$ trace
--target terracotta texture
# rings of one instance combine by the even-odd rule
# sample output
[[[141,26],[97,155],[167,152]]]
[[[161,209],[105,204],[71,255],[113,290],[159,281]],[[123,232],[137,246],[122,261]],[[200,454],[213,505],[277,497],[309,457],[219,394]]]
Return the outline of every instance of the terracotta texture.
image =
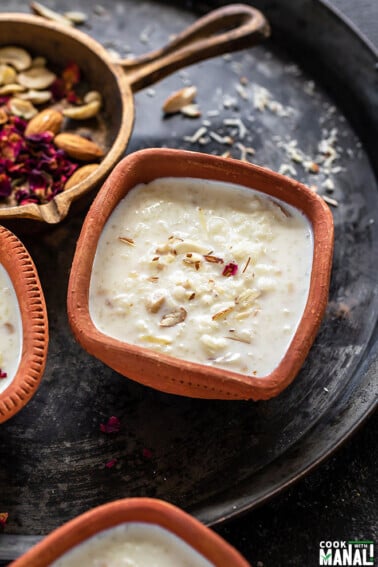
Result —
[[[0,262],[7,272],[13,284],[17,297],[21,313],[23,342],[21,360],[16,375],[8,387],[0,395],[0,423],[5,421],[22,409],[34,394],[40,382],[44,371],[48,346],[48,324],[45,300],[35,265],[26,249],[17,237],[5,228],[0,226]]]
[[[90,199],[90,193],[98,188],[125,151],[131,134],[134,120],[134,108],[133,93],[160,80],[169,74],[187,65],[224,53],[252,46],[268,37],[270,32],[268,23],[260,12],[249,6],[241,4],[232,4],[210,12],[180,34],[166,47],[138,58],[126,60],[114,63],[105,49],[89,36],[79,31],[36,16],[8,13],[0,14],[0,45],[20,45],[36,55],[45,56],[51,64],[63,66],[69,61],[77,62],[92,88],[101,92],[104,102],[103,123],[99,130],[93,131],[93,139],[106,149],[106,155],[95,172],[75,186],[58,195],[49,203],[43,205],[27,204],[20,206],[0,208],[0,223],[19,232],[35,229],[46,223],[55,224],[63,220],[74,202],[85,202]]]
[[[327,303],[333,251],[333,219],[328,206],[317,194],[298,182],[267,169],[242,162],[194,152],[163,149],[150,149],[137,152],[124,159],[114,170],[98,194],[85,220],[74,257],[68,289],[68,314],[73,333],[80,344],[90,353],[118,372],[141,383],[166,392],[201,398],[236,399],[268,399],[276,396],[288,386],[300,370],[314,340],[323,317]],[[92,264],[103,226],[119,201],[138,183],[146,183],[156,178],[169,177],[194,177],[234,183],[255,189],[277,198],[301,210],[311,222],[314,239],[314,253],[309,295],[304,313],[288,351],[277,368],[269,376],[258,378],[182,360],[108,337],[100,332],[93,324],[88,310],[88,298]]]
[[[59,528],[53,532],[24,555],[10,565],[14,567],[45,567],[71,549],[97,533],[125,522],[144,522],[154,524],[166,529],[180,538],[210,561],[217,567],[249,567],[249,563],[231,546],[214,532],[180,509],[164,501],[147,498],[133,498],[120,500],[94,508]]]

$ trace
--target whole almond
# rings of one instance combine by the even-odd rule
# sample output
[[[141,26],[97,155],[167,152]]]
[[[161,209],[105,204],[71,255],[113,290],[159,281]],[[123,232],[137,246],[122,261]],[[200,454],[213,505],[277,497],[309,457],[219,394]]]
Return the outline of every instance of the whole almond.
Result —
[[[76,170],[73,174],[67,181],[64,187],[64,191],[65,190],[69,189],[78,184],[85,179],[99,167],[98,164],[89,164],[81,167]]]
[[[55,136],[54,141],[57,147],[65,151],[72,158],[85,161],[95,160],[103,157],[104,151],[96,143],[76,134],[66,133],[62,133]]]
[[[61,127],[63,119],[62,113],[54,109],[47,108],[36,115],[30,120],[26,127],[25,131],[25,135],[28,136],[39,134],[43,132],[49,131],[54,134],[58,133]]]

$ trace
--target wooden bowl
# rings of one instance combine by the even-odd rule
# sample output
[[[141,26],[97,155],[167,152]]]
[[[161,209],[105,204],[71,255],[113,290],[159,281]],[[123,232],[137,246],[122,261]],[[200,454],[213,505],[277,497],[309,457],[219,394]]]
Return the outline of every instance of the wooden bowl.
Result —
[[[116,501],[100,506],[85,513],[54,531],[29,551],[11,564],[14,567],[46,567],[77,545],[103,531],[121,524],[132,522],[141,522],[161,527],[176,536],[204,557],[216,567],[250,567],[238,552],[214,532],[180,509],[170,504],[160,500],[145,498],[131,498]]]
[[[43,293],[35,266],[28,252],[18,238],[5,228],[0,226],[0,262],[9,276],[17,298],[20,313],[22,342],[19,364],[15,375],[8,385],[0,394],[0,423],[6,421],[24,407],[37,390],[44,371],[48,346],[48,325],[46,307]]]
[[[234,399],[267,399],[277,395],[290,384],[302,366],[317,333],[327,304],[333,249],[333,220],[330,210],[321,197],[300,183],[261,167],[235,160],[186,151],[162,149],[151,149],[137,152],[124,159],[114,170],[98,194],[85,220],[74,257],[68,289],[68,314],[73,333],[80,344],[90,353],[118,372],[141,383],[165,392],[203,398]],[[297,329],[288,349],[277,367],[267,376],[257,377],[180,359],[112,338],[100,332],[91,319],[89,308],[89,291],[92,267],[100,235],[107,220],[119,201],[136,185],[165,177],[183,178],[187,176],[236,184],[259,191],[295,207],[307,217],[312,228],[314,244],[312,269],[307,303]]]
[[[252,7],[240,4],[232,4],[210,12],[185,30],[165,47],[138,58],[114,62],[106,50],[92,38],[82,32],[36,16],[11,13],[0,14],[0,45],[19,45],[35,56],[45,56],[49,64],[61,69],[69,62],[73,61],[77,63],[91,87],[101,93],[104,107],[97,125],[91,124],[92,136],[107,153],[98,168],[85,179],[71,188],[59,194],[49,203],[41,205],[33,203],[10,207],[0,207],[0,223],[18,233],[36,230],[45,226],[58,223],[65,218],[73,203],[81,208],[90,201],[93,195],[125,151],[132,131],[134,120],[134,106],[133,93],[158,81],[178,69],[210,57],[252,46],[269,36],[269,26],[263,15]]]

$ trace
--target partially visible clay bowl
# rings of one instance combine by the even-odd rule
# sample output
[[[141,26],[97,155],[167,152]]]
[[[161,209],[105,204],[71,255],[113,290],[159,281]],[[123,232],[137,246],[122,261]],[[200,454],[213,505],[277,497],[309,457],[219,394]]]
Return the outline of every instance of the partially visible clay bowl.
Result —
[[[72,520],[53,532],[19,559],[12,563],[12,567],[48,567],[51,563],[76,546],[100,532],[127,522],[141,522],[156,525],[169,531],[187,544],[204,557],[216,567],[250,567],[238,552],[214,532],[180,509],[164,501],[146,498],[132,498],[115,501],[93,509]]]
[[[48,346],[48,325],[46,307],[43,293],[35,265],[25,247],[15,235],[5,228],[0,226],[0,264],[4,267],[10,278],[16,294],[21,315],[22,335],[22,349],[20,362],[16,373],[9,385],[0,395],[0,423],[6,421],[24,407],[37,390],[44,371]]]
[[[330,210],[321,197],[300,183],[270,170],[239,161],[203,154],[178,150],[150,149],[134,153],[123,160],[113,171],[97,196],[86,218],[77,246],[71,272],[68,294],[68,311],[70,323],[76,339],[88,352],[101,360],[118,372],[141,383],[165,392],[201,398],[234,399],[268,399],[278,395],[290,384],[301,368],[318,331],[327,303],[333,251],[333,222]],[[92,266],[99,238],[106,222],[115,207],[128,191],[140,183],[146,183],[161,177],[191,177],[232,183],[255,189],[295,207],[305,214],[312,226],[314,245],[313,263],[307,304],[293,339],[281,362],[269,375],[263,377],[245,376],[235,372],[183,360],[162,354],[106,336],[95,327],[89,313],[88,299]]]

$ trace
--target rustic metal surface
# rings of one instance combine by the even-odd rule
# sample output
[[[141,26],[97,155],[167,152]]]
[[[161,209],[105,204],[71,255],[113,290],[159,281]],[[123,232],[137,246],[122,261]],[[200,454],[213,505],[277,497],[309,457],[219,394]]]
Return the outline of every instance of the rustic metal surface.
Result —
[[[313,12],[308,1],[291,3],[291,12],[280,29],[292,38],[284,42],[279,26],[280,4],[260,1],[254,4],[267,9],[276,28],[277,42],[204,63],[175,75],[136,97],[136,123],[129,150],[162,145],[220,153],[228,148],[214,141],[205,147],[185,141],[202,123],[178,116],[163,120],[160,108],[166,95],[190,81],[198,86],[198,101],[211,130],[225,134],[224,117],[241,117],[249,132],[240,142],[255,149],[254,162],[277,169],[283,163],[291,163],[275,137],[298,140],[298,146],[312,156],[325,132],[336,128],[339,159],[334,163],[343,170],[332,175],[336,190],[330,195],[340,203],[333,209],[336,229],[335,255],[329,309],[319,335],[300,374],[292,386],[277,399],[262,403],[201,401],[160,394],[122,378],[82,351],[73,339],[67,323],[65,304],[68,274],[82,218],[77,217],[45,235],[24,240],[37,265],[45,293],[50,319],[51,345],[44,380],[32,403],[0,429],[0,509],[11,514],[5,534],[0,542],[0,559],[11,559],[41,535],[95,505],[121,497],[142,495],[155,496],[177,504],[208,523],[218,523],[256,505],[286,486],[332,451],[372,409],[376,402],[377,359],[376,326],[378,307],[376,294],[378,237],[376,180],[367,155],[375,152],[372,141],[378,134],[373,120],[374,90],[373,56],[339,21],[319,6],[310,24],[319,44],[341,40],[349,65],[335,67],[337,58],[331,44],[321,70],[316,63],[325,55],[310,36],[303,38]],[[82,0],[77,4],[90,15],[88,31],[104,44],[124,54],[130,46],[136,55],[165,43],[167,37],[194,20],[193,3],[173,6],[160,2],[107,1],[105,12],[95,13],[91,2]],[[268,88],[275,100],[296,110],[286,119],[269,110],[259,111],[253,107],[252,90],[254,83]],[[305,54],[314,52],[307,69],[301,71],[288,51],[299,41]],[[98,428],[111,415],[118,415],[123,426],[119,434],[106,436]],[[323,84],[330,88],[330,68],[334,78],[334,86],[343,87],[343,97],[333,89],[339,109],[322,89]],[[325,178],[307,173],[297,164],[298,180],[320,185]],[[27,10],[24,3],[13,0],[1,4],[1,10]],[[248,100],[241,97],[236,89],[240,76],[246,76]],[[354,66],[360,70],[361,84],[347,85]],[[104,464],[116,457],[117,464],[109,470]],[[68,2],[55,2],[60,9],[68,8]],[[220,113],[216,117],[206,114],[216,108]],[[326,34],[321,37],[321,23],[326,24]],[[201,5],[201,9],[220,4],[216,2]],[[352,121],[360,137],[352,129],[347,120]],[[311,79],[319,81],[312,92]],[[360,102],[358,114],[350,111]],[[230,149],[236,157],[240,149]]]

